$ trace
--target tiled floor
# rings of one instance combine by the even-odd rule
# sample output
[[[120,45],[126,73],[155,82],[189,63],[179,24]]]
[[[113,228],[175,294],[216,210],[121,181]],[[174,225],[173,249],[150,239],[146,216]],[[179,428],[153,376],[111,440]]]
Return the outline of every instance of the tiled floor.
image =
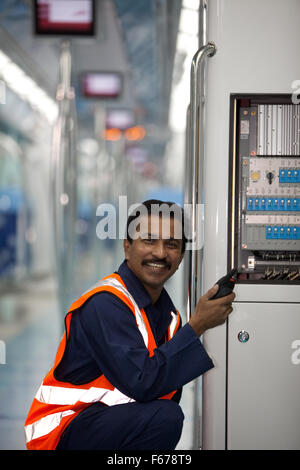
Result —
[[[4,341],[6,349],[6,364],[0,364],[0,450],[20,450],[25,449],[25,445],[23,425],[33,398],[43,377],[52,365],[58,343],[62,334],[63,320],[59,313],[55,282],[50,278],[37,284],[27,285],[22,291],[8,292],[2,294],[0,302],[0,340]],[[177,449],[191,449],[192,440],[193,384],[188,384],[184,389],[181,405],[185,414],[185,421],[182,436]],[[182,280],[180,275],[169,286],[169,291],[175,303],[180,302],[180,293],[179,284]]]
[[[15,313],[15,322],[2,321],[0,335],[6,346],[6,363],[0,365],[0,449],[11,450],[25,449],[24,432],[24,421],[33,398],[41,380],[51,365],[60,333],[61,322],[59,317],[55,290],[52,280],[36,293],[33,288],[18,294],[11,292],[7,295],[3,295],[0,304],[2,320],[5,314],[3,310],[10,300],[12,312],[22,311],[21,317]]]

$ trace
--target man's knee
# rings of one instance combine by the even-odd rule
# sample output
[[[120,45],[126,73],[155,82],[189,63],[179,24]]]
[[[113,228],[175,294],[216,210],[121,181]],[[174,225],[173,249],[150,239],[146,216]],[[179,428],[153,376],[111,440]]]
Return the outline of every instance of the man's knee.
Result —
[[[182,411],[180,406],[175,402],[170,400],[164,399],[159,400],[159,407],[158,411],[157,416],[160,422],[160,424],[166,431],[181,435],[183,424],[184,419],[184,415]]]

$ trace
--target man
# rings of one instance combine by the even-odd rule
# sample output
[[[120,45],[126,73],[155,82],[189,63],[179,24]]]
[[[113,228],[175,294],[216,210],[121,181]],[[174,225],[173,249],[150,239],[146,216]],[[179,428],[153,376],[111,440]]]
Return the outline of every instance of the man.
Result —
[[[162,201],[146,201],[127,221],[127,237],[124,241],[125,260],[117,272],[103,279],[94,287],[73,303],[66,317],[66,331],[58,349],[54,365],[45,378],[34,399],[25,424],[25,429],[28,449],[89,450],[111,449],[126,450],[165,450],[175,449],[181,434],[184,416],[179,405],[182,386],[212,368],[213,364],[198,337],[208,329],[223,323],[231,311],[234,294],[215,300],[209,300],[217,291],[218,287],[214,285],[199,301],[194,313],[188,323],[182,327],[180,317],[164,287],[165,282],[176,272],[183,258],[185,249],[184,218],[175,214],[153,213],[153,206],[163,207]]]

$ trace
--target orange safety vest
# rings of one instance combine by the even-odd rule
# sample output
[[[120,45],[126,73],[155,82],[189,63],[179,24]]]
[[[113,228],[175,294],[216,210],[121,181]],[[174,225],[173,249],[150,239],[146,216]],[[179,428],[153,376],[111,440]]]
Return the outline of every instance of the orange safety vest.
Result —
[[[113,274],[104,278],[95,286],[85,293],[76,301],[72,304],[66,316],[65,323],[66,330],[58,348],[53,368],[48,372],[35,396],[27,417],[25,424],[26,447],[30,450],[54,450],[57,445],[64,430],[69,424],[81,411],[95,402],[101,402],[109,406],[127,403],[136,401],[132,398],[128,397],[115,388],[106,378],[103,374],[89,383],[81,385],[74,385],[70,383],[56,380],[53,373],[63,357],[70,331],[70,325],[73,312],[78,309],[93,295],[102,291],[107,291],[112,293],[122,300],[130,309],[135,317],[138,328],[149,352],[150,357],[154,354],[154,350],[157,346],[144,309],[139,309],[135,301],[118,274]],[[170,312],[172,317],[168,330],[168,340],[172,338],[178,329],[180,322],[180,317],[179,313]],[[176,390],[160,398],[171,399]]]

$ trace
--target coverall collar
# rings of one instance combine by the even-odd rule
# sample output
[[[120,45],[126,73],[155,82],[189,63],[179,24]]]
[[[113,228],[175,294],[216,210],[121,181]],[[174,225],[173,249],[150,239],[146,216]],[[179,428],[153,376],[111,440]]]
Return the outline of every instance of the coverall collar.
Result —
[[[127,288],[130,293],[134,298],[137,304],[140,309],[144,308],[144,309],[153,304],[150,296],[140,281],[127,265],[126,259],[124,262],[120,266],[118,270],[118,274],[120,275],[124,282]],[[157,302],[153,305],[158,309],[169,314],[171,310],[172,311],[176,312],[175,306],[164,287],[161,294]]]

